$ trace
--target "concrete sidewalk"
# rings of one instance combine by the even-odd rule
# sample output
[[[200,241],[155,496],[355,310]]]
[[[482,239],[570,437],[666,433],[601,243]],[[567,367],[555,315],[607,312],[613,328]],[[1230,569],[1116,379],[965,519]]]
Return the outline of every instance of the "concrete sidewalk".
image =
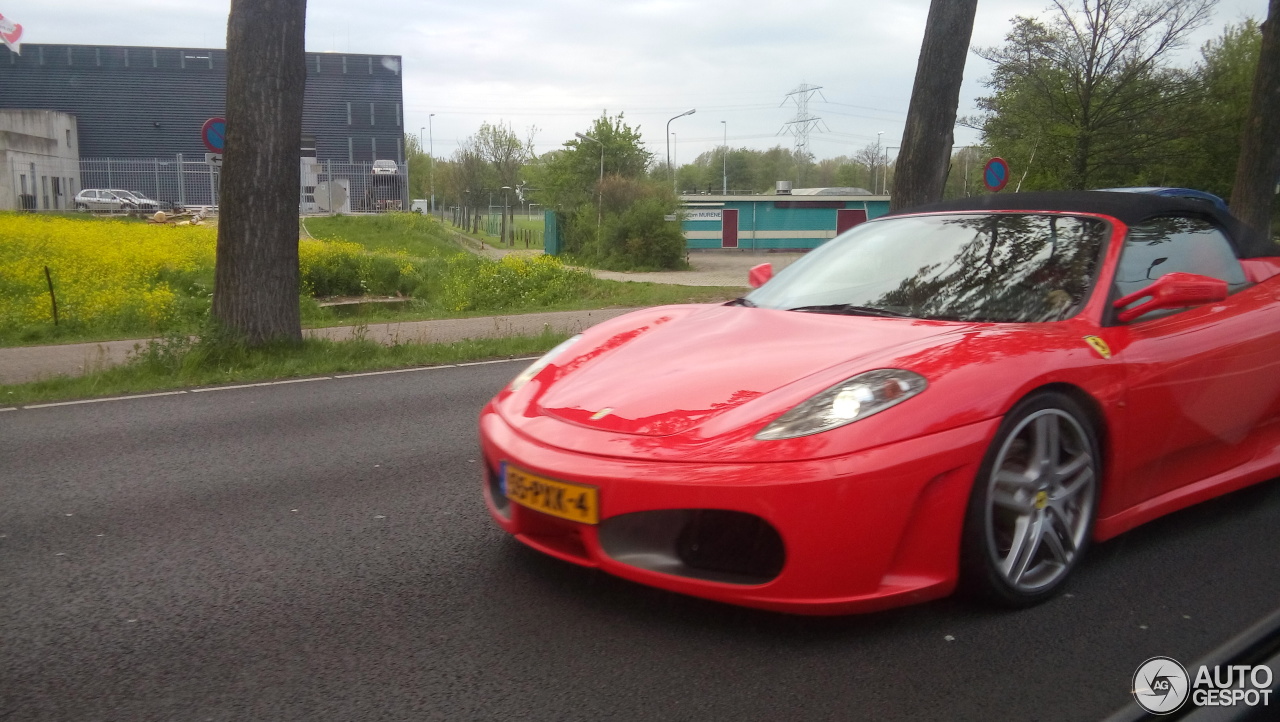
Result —
[[[388,345],[396,343],[449,343],[470,339],[540,334],[544,329],[565,333],[575,333],[605,320],[636,310],[631,307],[582,311],[554,312],[456,319],[347,326],[303,330],[306,337],[345,340],[361,337]],[[147,339],[9,348],[0,348],[0,384],[19,384],[62,375],[73,376],[123,363],[134,348],[145,346]]]

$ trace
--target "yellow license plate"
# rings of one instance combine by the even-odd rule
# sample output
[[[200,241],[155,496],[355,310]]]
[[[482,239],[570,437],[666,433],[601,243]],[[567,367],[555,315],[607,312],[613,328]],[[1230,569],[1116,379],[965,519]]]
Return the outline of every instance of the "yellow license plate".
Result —
[[[598,491],[595,487],[549,479],[526,472],[508,464],[503,464],[503,482],[506,498],[528,508],[556,517],[587,524],[597,524],[599,519]]]

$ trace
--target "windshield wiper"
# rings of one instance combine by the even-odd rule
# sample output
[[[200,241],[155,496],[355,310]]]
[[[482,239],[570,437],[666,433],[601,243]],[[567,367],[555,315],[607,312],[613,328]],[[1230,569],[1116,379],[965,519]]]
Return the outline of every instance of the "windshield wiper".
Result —
[[[791,308],[789,311],[851,315],[883,317],[910,317],[909,314],[893,311],[881,308],[848,304],[826,304],[824,305],[814,305]]]
[[[757,304],[744,297],[740,297],[726,303],[723,305],[730,306],[757,307]]]

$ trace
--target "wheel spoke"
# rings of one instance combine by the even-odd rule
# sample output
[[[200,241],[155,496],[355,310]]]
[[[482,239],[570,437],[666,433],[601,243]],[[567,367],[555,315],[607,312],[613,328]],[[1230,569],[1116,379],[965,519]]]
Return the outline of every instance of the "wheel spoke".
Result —
[[[1094,474],[1091,464],[1078,469],[1073,478],[1064,478],[1059,481],[1052,495],[1052,500],[1056,502],[1065,502],[1093,484]]]
[[[1056,416],[1045,414],[1035,419],[1033,456],[1029,465],[1034,470],[1038,476],[1055,467],[1060,448],[1060,430]]]
[[[992,497],[993,504],[999,507],[1022,514],[1029,514],[1034,510],[1034,506],[1031,500],[1024,495],[1020,495],[1015,491],[1011,491],[997,487],[993,490]]]
[[[1018,584],[1038,550],[1042,533],[1042,515],[1035,518],[1028,516],[1020,517],[1016,523],[1013,543],[1002,567],[1006,577],[1013,584]]]
[[[1044,532],[1044,538],[1049,552],[1060,564],[1065,565],[1070,562],[1076,551],[1076,547],[1070,525],[1058,509],[1052,509],[1046,520]]]
[[[1072,476],[1091,464],[1092,460],[1091,455],[1087,452],[1081,452],[1069,461],[1056,469],[1055,470],[1056,476],[1060,479],[1064,479]]]

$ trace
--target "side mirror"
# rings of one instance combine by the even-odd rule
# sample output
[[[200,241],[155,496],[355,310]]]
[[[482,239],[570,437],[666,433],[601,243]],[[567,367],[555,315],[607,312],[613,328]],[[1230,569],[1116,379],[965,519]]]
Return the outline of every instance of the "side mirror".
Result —
[[[773,269],[771,263],[764,263],[753,267],[749,270],[748,277],[748,283],[753,288],[758,288],[763,285],[771,279],[773,275]]]
[[[1162,275],[1149,286],[1115,301],[1113,307],[1118,311],[1117,319],[1125,324],[1151,311],[1201,305],[1225,300],[1228,295],[1228,284],[1223,280],[1196,274],[1176,272]],[[1127,307],[1145,298],[1148,299],[1135,306]]]

